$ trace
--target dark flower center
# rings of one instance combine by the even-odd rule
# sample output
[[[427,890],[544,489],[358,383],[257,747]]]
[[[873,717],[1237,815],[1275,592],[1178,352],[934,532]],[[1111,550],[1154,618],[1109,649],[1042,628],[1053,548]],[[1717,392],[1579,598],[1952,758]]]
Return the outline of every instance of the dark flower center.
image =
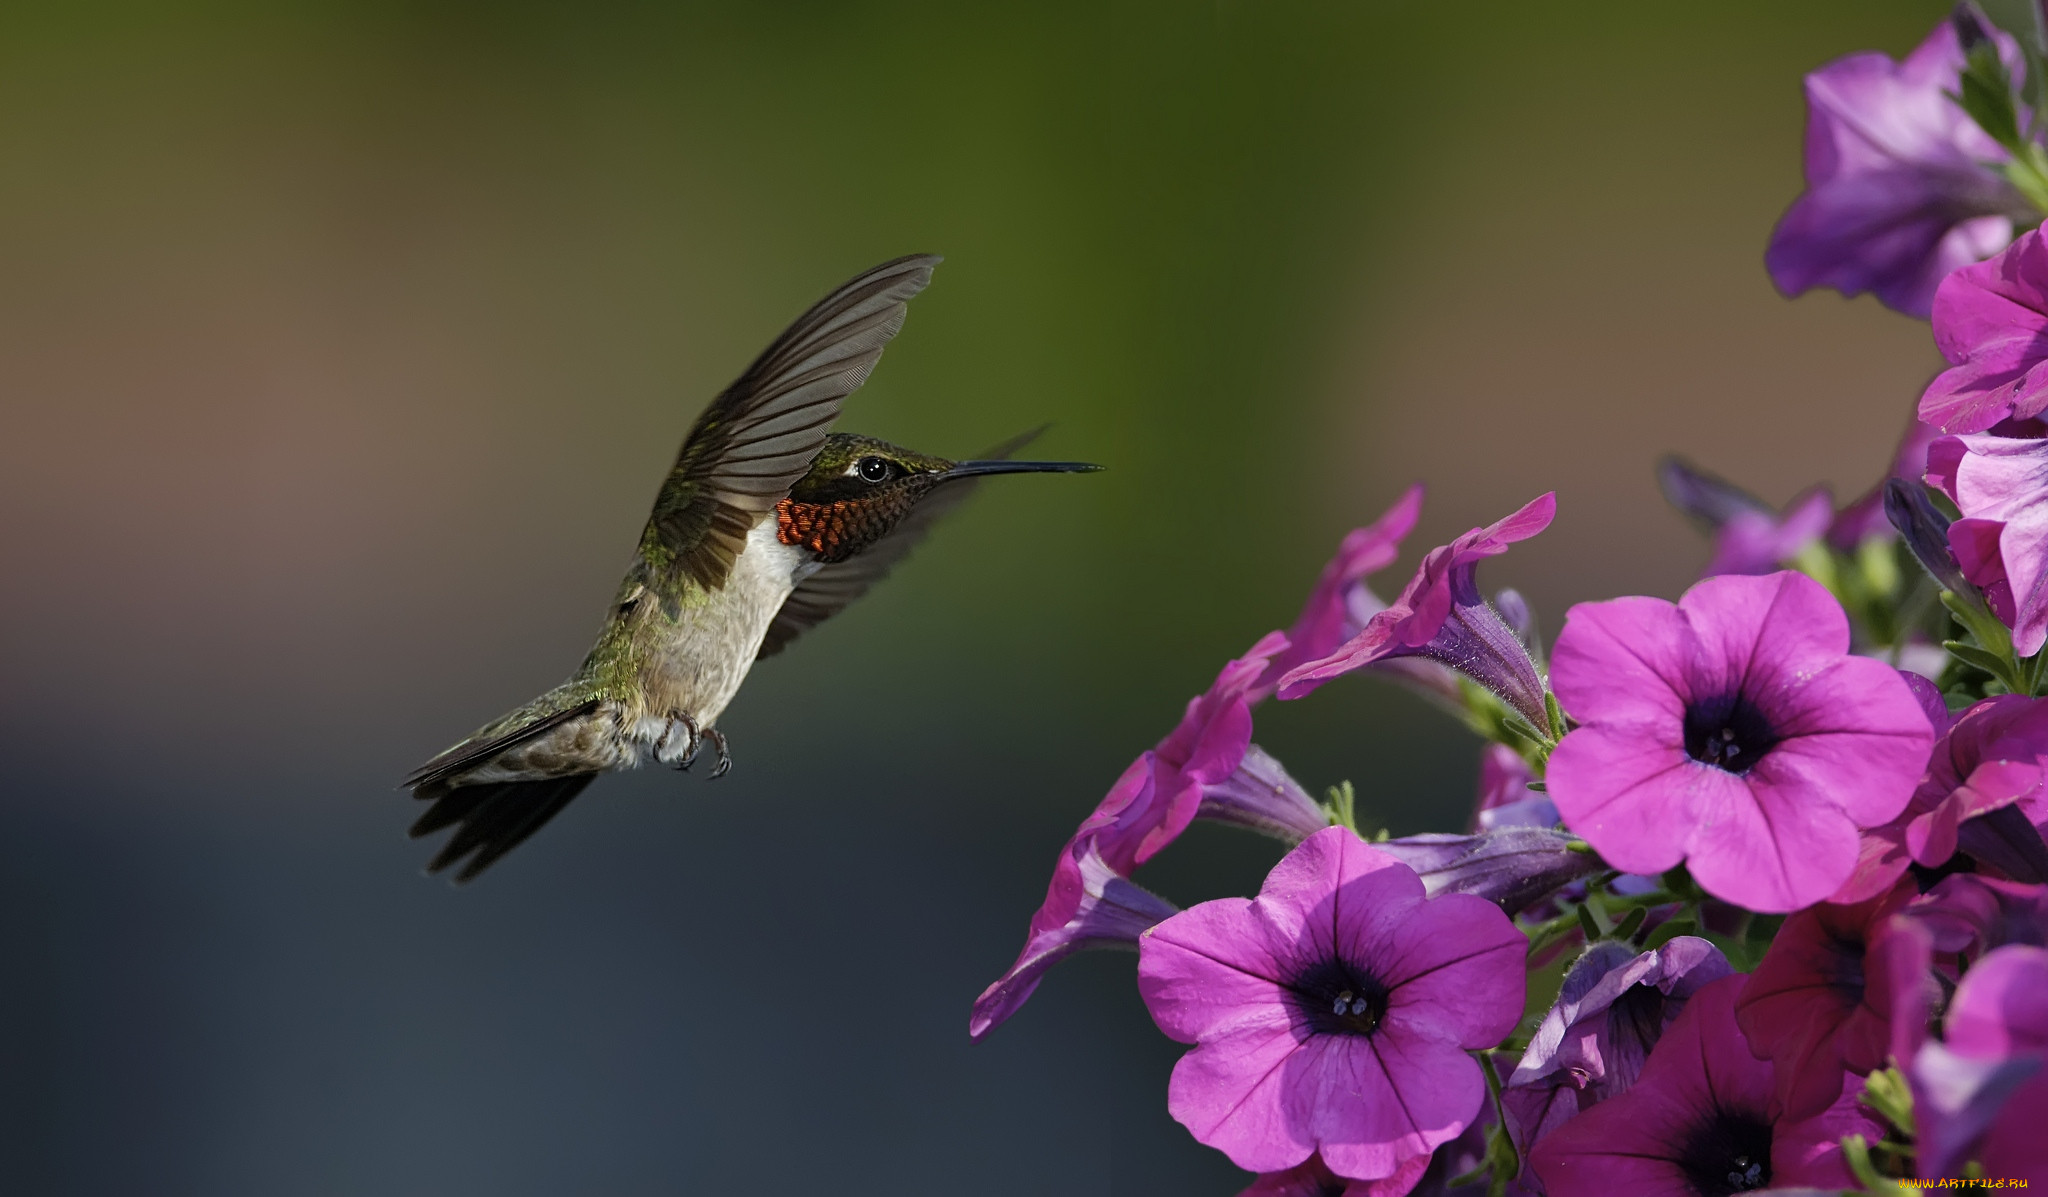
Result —
[[[1693,1189],[1703,1197],[1722,1197],[1769,1187],[1771,1177],[1770,1160],[1772,1133],[1769,1123],[1752,1115],[1717,1109],[1697,1126],[1677,1160]]]
[[[1323,1034],[1373,1035],[1386,1013],[1389,991],[1370,971],[1341,960],[1330,960],[1312,965],[1298,974],[1290,988],[1312,1031]]]
[[[1630,1035],[1647,1050],[1661,1038],[1666,998],[1665,993],[1655,985],[1638,983],[1625,990],[1609,1008],[1609,1025],[1615,1036]]]
[[[1734,773],[1746,773],[1780,741],[1764,712],[1738,691],[1731,695],[1694,700],[1686,709],[1683,725],[1684,747],[1690,759]]]

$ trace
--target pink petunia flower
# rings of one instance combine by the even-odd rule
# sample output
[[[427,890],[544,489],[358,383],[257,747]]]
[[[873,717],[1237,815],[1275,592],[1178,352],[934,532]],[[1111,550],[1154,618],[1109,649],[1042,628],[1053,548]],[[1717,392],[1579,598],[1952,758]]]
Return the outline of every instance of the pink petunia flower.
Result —
[[[1326,682],[1362,668],[1405,659],[1420,659],[1456,670],[1492,692],[1539,729],[1548,725],[1542,676],[1525,643],[1478,591],[1475,571],[1482,560],[1505,553],[1511,544],[1534,537],[1548,526],[1555,514],[1555,494],[1545,494],[1499,522],[1470,532],[1427,554],[1414,577],[1392,605],[1372,616],[1359,633],[1326,656],[1295,667],[1280,679],[1279,693],[1282,700],[1300,698]]]
[[[2033,655],[2048,641],[2048,440],[1982,434],[1942,437],[1929,446],[1927,482],[1942,490],[1963,514],[1947,528],[1949,545],[1964,578],[1982,590],[1990,610],[2013,631],[2014,647],[2021,657]]]
[[[1882,824],[1903,809],[1926,763],[1934,732],[1905,680],[1881,662],[1850,655],[1848,622],[1838,603],[1812,579],[1790,572],[1763,577],[1723,576],[1697,583],[1675,604],[1643,596],[1575,606],[1555,647],[1552,678],[1560,703],[1583,724],[1565,736],[1549,760],[1547,786],[1565,822],[1616,868],[1639,874],[1658,874],[1684,861],[1706,892],[1752,910],[1784,913],[1821,900],[1841,886],[1856,865],[1860,828]]]
[[[1848,55],[1806,76],[1808,115],[1804,156],[1806,189],[1781,218],[1766,253],[1767,270],[1781,291],[1791,296],[1821,286],[1850,295],[1873,291],[1885,305],[1910,315],[1926,317],[1940,281],[1952,271],[1995,253],[2011,240],[2015,219],[2030,220],[2024,200],[1996,169],[2008,156],[1952,99],[1965,60],[1955,28],[1946,20],[1900,63],[1876,51]],[[2017,44],[2006,34],[1991,32],[2015,81],[2024,69]]]
[[[1173,840],[1198,816],[1252,828],[1293,843],[1329,825],[1324,812],[1275,760],[1251,743],[1250,697],[1270,658],[1285,647],[1286,638],[1276,631],[1261,639],[1245,656],[1226,664],[1209,690],[1189,702],[1181,721],[1157,746],[1134,761],[1061,850],[1043,903],[1030,922],[1025,947],[1011,967],[976,1000],[969,1035],[978,1040],[1022,1007],[1048,969],[1076,949],[1115,942],[1093,932],[1084,898],[1089,891],[1088,869],[1094,866],[1123,879]]]
[[[1334,1174],[1377,1181],[1425,1166],[1432,1149],[1459,1136],[1479,1115],[1487,1088],[1472,1050],[1490,1047],[1514,1027],[1524,1006],[1526,939],[1496,906],[1465,894],[1428,898],[1416,873],[1343,828],[1331,828],[1304,841],[1273,869],[1256,899],[1226,899],[1197,905],[1149,930],[1140,943],[1139,990],[1159,1027],[1173,1039],[1197,1045],[1176,1064],[1169,1087],[1168,1110],[1198,1138],[1250,1171],[1277,1172],[1297,1167],[1317,1151]]]
[[[1519,1064],[1508,1079],[1502,1099],[1517,1147],[1524,1151],[1584,1109],[1629,1090],[1637,1080],[1647,1056],[1696,991],[1731,972],[1725,957],[1708,940],[1680,935],[1651,951],[1638,953],[1629,945],[1609,940],[1594,944],[1574,963],[1561,984],[1559,998],[1537,1028]]]
[[[2004,421],[2034,417],[2048,407],[2048,245],[2037,228],[2024,233],[2002,252],[1984,262],[1960,268],[1943,280],[1935,296],[1932,316],[1936,345],[1952,366],[1930,381],[1919,406],[1920,419],[1946,433],[1977,433],[1990,430]]]
[[[1740,488],[1673,455],[1658,464],[1658,479],[1668,501],[1714,536],[1714,554],[1700,576],[1709,577],[1725,574],[1766,574],[1788,566],[1813,545],[1820,544],[1832,525],[1835,510],[1828,489],[1819,486],[1796,497],[1781,512]]]
[[[1956,874],[1945,878],[1906,908],[1905,917],[1928,930],[1932,947],[1939,952],[1973,959],[1995,948],[2012,944],[2048,947],[2048,885],[2013,882],[1969,874]]]
[[[1356,635],[1385,604],[1365,585],[1364,578],[1394,563],[1401,544],[1419,517],[1424,491],[1420,484],[1410,487],[1377,521],[1346,534],[1333,558],[1326,565],[1288,634],[1288,646],[1274,657],[1252,690],[1258,700],[1272,693],[1281,677],[1303,663],[1320,659]]]
[[[2048,820],[2048,803],[2040,794],[2048,768],[2048,701],[2003,694],[1975,704],[1949,725],[1944,709],[1926,774],[1902,812],[1888,823],[1863,830],[1857,869],[1831,900],[1838,903],[1858,903],[1890,889],[1914,862],[1931,869],[1947,865],[1959,850],[1974,860],[1973,846],[1986,855],[1986,863],[2031,871],[2045,862],[2030,858],[2024,837],[2009,845],[2003,828],[1986,820],[1994,811],[2017,805]],[[2048,856],[2040,835],[2022,813],[2019,838],[2032,831],[2034,857]],[[2026,875],[2023,880],[2048,880]],[[1932,699],[1939,711],[1939,694]]]
[[[1816,1118],[1788,1118],[1774,1100],[1771,1064],[1752,1057],[1734,1018],[1734,1006],[1747,978],[1733,974],[1699,989],[1653,1050],[1633,1088],[1578,1115],[1534,1146],[1531,1163],[1550,1197],[1603,1197],[1617,1193],[1685,1197],[1804,1185],[1837,1191],[1856,1183],[1841,1155],[1840,1138],[1853,1132],[1877,1139],[1877,1122],[1848,1094]]]
[[[1819,1114],[1839,1099],[1847,1076],[1863,1076],[1886,1062],[1894,1001],[1884,960],[1876,958],[1880,939],[1893,917],[1919,890],[1911,880],[1902,880],[1889,892],[1856,905],[1818,904],[1788,917],[1744,989],[1735,1014],[1751,1050],[1776,1068],[1776,1096],[1787,1117],[1798,1119]]]
[[[1944,1040],[1923,1042],[1910,1064],[1921,1176],[1933,1178],[1961,1175],[1965,1161],[1979,1161],[1986,1176],[2048,1184],[2048,1150],[2042,1143],[2043,1128],[2048,1126],[2048,949],[2012,944],[1989,952],[1965,973],[1944,1017]]]

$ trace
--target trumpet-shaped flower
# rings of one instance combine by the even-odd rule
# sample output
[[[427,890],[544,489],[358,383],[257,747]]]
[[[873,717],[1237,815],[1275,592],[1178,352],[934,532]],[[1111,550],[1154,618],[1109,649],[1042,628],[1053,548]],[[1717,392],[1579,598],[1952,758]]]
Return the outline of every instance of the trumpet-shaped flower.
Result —
[[[1848,1094],[1819,1116],[1803,1119],[1788,1118],[1774,1100],[1771,1064],[1753,1058],[1735,1021],[1734,1006],[1747,978],[1735,974],[1710,983],[1695,993],[1652,1051],[1635,1085],[1628,1092],[1591,1107],[1536,1144],[1530,1158],[1550,1197],[1605,1197],[1616,1192],[1661,1197],[1718,1197],[1737,1192],[1804,1185],[1837,1191],[1855,1184],[1841,1153],[1840,1139],[1851,1132],[1877,1138],[1877,1124]]]
[[[1043,903],[1030,922],[1025,946],[1013,966],[979,997],[970,1022],[970,1035],[978,1040],[1011,1015],[1029,998],[1047,969],[1074,950],[1114,941],[1092,933],[1084,896],[1105,883],[1090,880],[1092,868],[1123,879],[1178,836],[1198,816],[1247,827],[1295,842],[1329,825],[1323,811],[1275,760],[1251,743],[1251,707],[1257,682],[1272,657],[1285,648],[1286,638],[1276,631],[1263,638],[1243,657],[1226,664],[1209,690],[1190,701],[1180,723],[1160,743],[1133,762],[1061,850]]]
[[[1575,962],[1562,983],[1558,1000],[1538,1027],[1502,1095],[1516,1143],[1523,1151],[1580,1111],[1632,1088],[1650,1052],[1696,991],[1732,971],[1722,953],[1705,939],[1679,935],[1652,951],[1637,953],[1626,944],[1608,940],[1594,944]]]
[[[1918,892],[1912,881],[1903,879],[1891,892],[1852,906],[1822,903],[1793,914],[1786,920],[1744,989],[1735,1011],[1751,1050],[1774,1064],[1778,1099],[1788,1117],[1802,1118],[1818,1114],[1838,1101],[1847,1075],[1862,1076],[1885,1063],[1894,1012],[1889,971],[1875,958],[1878,943],[1891,918]]]
[[[2041,1146],[2042,1129],[2048,1126],[2048,949],[2014,944],[1990,951],[1964,974],[1945,1015],[1945,1039],[1923,1043],[1910,1066],[1922,1176],[1933,1177],[1959,1175],[1966,1160],[1979,1161],[1986,1176],[2048,1183],[2048,1153]]]
[[[1963,515],[1948,527],[1948,541],[1963,576],[1982,591],[1990,610],[2013,631],[2014,647],[2021,657],[2033,655],[2048,641],[2048,440],[1982,434],[1941,437],[1929,447],[1926,481],[1944,491]]]
[[[1486,688],[1539,729],[1548,725],[1542,677],[1526,645],[1478,591],[1475,569],[1482,560],[1505,553],[1511,544],[1533,537],[1548,526],[1555,514],[1555,495],[1545,494],[1496,524],[1471,531],[1428,554],[1411,581],[1392,605],[1372,616],[1359,633],[1325,657],[1295,667],[1280,679],[1279,694],[1284,699],[1299,698],[1328,681],[1366,666],[1417,657],[1456,670]]]
[[[1789,912],[1829,896],[1848,879],[1857,861],[1860,828],[1882,824],[1902,810],[1924,768],[1934,731],[1902,676],[1878,661],[1850,655],[1848,623],[1838,603],[1812,579],[1790,572],[1763,577],[1723,576],[1697,583],[1676,605],[1654,598],[1627,598],[1573,607],[1554,652],[1553,681],[1560,703],[1583,724],[1564,737],[1550,758],[1547,785],[1564,821],[1616,868],[1639,874],[1658,874],[1685,861],[1700,885],[1713,895],[1760,912]]]
[[[1921,420],[1946,433],[1979,433],[2006,421],[2034,417],[2048,407],[2048,244],[2037,229],[2027,232],[1990,260],[1956,270],[1942,281],[1933,303],[1933,327],[1937,346],[1952,365],[1930,382],[1919,408]]]
[[[1939,283],[1952,271],[1995,253],[2011,240],[2016,216],[2025,220],[2026,203],[1996,168],[2008,155],[1952,100],[1965,59],[1956,31],[1946,20],[1901,62],[1875,51],[1848,55],[1806,76],[1808,115],[1804,159],[1806,188],[1777,224],[1766,255],[1766,266],[1779,289],[1789,295],[1824,286],[1851,295],[1872,291],[1886,305],[1909,315],[1927,316]],[[1994,33],[2001,55],[2017,80],[2022,67],[2018,47],[2008,35]]]
[[[2030,823],[2022,817],[2018,843],[2002,849],[2004,837],[1984,818],[2002,808],[2019,805],[2027,812],[2043,805],[2040,794],[2048,760],[2048,701],[2003,694],[1976,704],[1945,728],[1935,744],[1926,773],[1904,810],[1889,823],[1864,830],[1857,869],[1831,900],[1840,903],[1858,903],[1890,889],[1914,862],[1931,869],[1947,865],[1960,849],[1969,856],[1968,843],[1981,845],[1993,864],[2027,860],[2025,837],[2031,831],[2036,855],[2047,855]]]
[[[1350,1179],[1383,1180],[1421,1172],[1434,1148],[1459,1136],[1480,1114],[1487,1087],[1471,1051],[1492,1046],[1513,1027],[1523,1009],[1526,939],[1495,905],[1464,894],[1428,897],[1415,872],[1343,828],[1330,828],[1304,841],[1273,869],[1257,898],[1204,902],[1154,927],[1140,941],[1139,990],[1159,1027],[1173,1039],[1196,1045],[1173,1069],[1168,1110],[1201,1140],[1253,1172],[1286,1172],[1317,1153],[1334,1174]]]

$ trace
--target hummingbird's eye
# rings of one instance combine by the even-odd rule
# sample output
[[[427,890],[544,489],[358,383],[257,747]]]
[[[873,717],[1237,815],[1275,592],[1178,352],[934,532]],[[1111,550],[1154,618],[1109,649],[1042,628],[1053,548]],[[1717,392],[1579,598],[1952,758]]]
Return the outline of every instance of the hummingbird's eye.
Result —
[[[862,480],[871,483],[878,483],[886,480],[891,475],[890,465],[885,459],[875,456],[865,456],[856,463],[855,471]]]

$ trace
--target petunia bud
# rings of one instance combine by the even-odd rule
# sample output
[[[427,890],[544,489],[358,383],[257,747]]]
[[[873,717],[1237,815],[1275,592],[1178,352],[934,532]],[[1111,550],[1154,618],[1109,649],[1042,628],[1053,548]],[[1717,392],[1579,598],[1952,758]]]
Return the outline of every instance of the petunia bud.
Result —
[[[1916,559],[1945,590],[1982,602],[1981,592],[1963,576],[1948,540],[1949,519],[1932,502],[1924,486],[1898,477],[1884,483],[1884,504],[1886,517],[1899,534]]]
[[[1420,875],[1429,893],[1464,893],[1486,898],[1513,915],[1572,881],[1591,875],[1604,866],[1597,856],[1578,845],[1575,836],[1549,828],[1509,827],[1473,835],[1423,834],[1385,841],[1372,845],[1401,860]]]

